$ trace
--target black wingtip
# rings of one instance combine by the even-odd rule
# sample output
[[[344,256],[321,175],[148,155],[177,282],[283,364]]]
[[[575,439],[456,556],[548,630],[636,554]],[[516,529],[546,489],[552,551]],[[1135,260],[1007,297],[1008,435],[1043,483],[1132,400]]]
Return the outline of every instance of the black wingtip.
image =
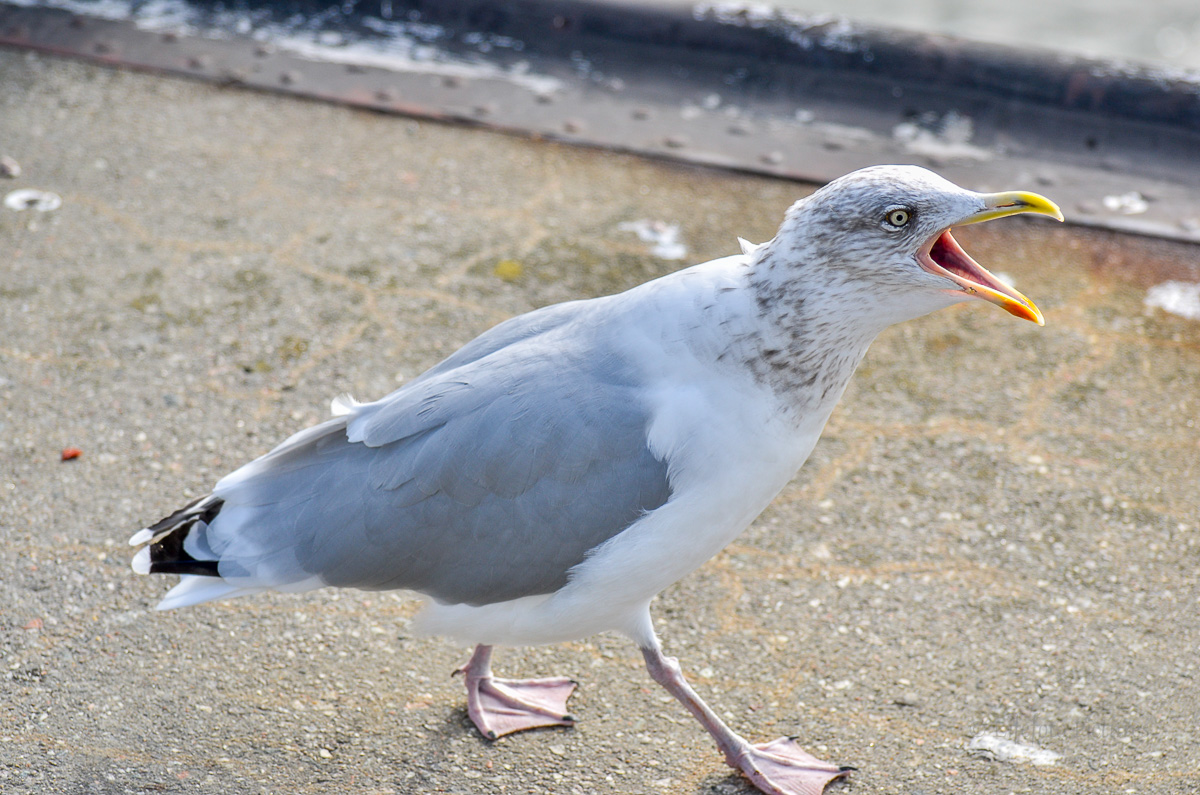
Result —
[[[219,513],[224,503],[222,499],[210,494],[196,499],[147,528],[154,535],[158,535],[166,531],[189,527],[197,521],[208,523]]]
[[[151,562],[150,573],[157,574],[181,574],[219,577],[218,561],[177,560],[173,561]]]
[[[218,561],[212,560],[197,560],[183,548],[188,532],[172,532],[150,546],[150,573],[175,574],[189,574],[205,576],[219,576]],[[185,530],[189,531],[195,522],[191,522]]]
[[[182,574],[219,577],[218,560],[197,560],[184,547],[184,542],[198,523],[208,524],[219,514],[224,502],[213,495],[207,495],[193,501],[146,529],[159,539],[149,545],[150,554],[149,573],[166,574]]]

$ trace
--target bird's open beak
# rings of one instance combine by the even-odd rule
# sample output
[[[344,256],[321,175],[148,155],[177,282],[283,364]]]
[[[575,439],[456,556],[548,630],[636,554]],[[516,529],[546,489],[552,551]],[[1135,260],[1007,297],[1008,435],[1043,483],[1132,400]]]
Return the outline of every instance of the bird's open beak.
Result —
[[[1032,301],[996,277],[976,262],[958,244],[947,229],[930,240],[917,255],[918,262],[926,271],[952,280],[963,291],[996,304],[1013,315],[1044,325],[1044,318]],[[1049,199],[1034,193],[1016,191],[982,195],[983,208],[964,219],[959,224],[975,223],[1022,213],[1035,213],[1053,217],[1060,221],[1064,220],[1060,209]]]

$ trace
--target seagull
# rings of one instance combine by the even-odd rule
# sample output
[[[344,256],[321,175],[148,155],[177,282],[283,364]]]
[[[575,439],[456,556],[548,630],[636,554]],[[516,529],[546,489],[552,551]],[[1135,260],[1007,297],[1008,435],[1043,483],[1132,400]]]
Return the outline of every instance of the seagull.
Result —
[[[300,432],[220,480],[211,492],[132,536],[135,572],[183,575],[157,607],[165,610],[269,590],[295,592],[326,586],[412,591],[426,598],[416,628],[473,644],[476,650],[462,669],[470,720],[489,740],[529,728],[575,724],[565,705],[577,683],[565,678],[514,680],[492,676],[493,646],[553,644],[614,630],[637,643],[651,677],[683,704],[713,738],[726,762],[770,795],[817,795],[851,769],[816,759],[790,738],[752,744],[729,728],[688,684],[676,659],[665,656],[652,624],[650,604],[657,594],[713,557],[756,518],[802,466],[871,342],[886,327],[976,297],[1042,326],[1044,317],[1030,300],[975,262],[951,236],[952,227],[1023,213],[1064,218],[1051,200],[1031,192],[975,193],[914,166],[875,166],[845,175],[790,206],[775,238],[758,246],[741,241],[742,252],[682,270],[614,295],[549,306],[502,322],[417,378],[376,402],[334,399],[333,418]]]

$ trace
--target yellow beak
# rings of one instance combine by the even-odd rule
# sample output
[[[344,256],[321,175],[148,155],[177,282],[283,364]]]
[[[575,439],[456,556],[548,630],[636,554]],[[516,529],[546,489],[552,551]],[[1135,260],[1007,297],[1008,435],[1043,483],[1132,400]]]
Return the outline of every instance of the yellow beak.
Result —
[[[1022,191],[1007,192],[983,195],[985,209],[959,223],[964,224],[980,222],[1023,213],[1041,214],[1052,217],[1061,222],[1065,220],[1060,209],[1055,203],[1045,197],[1035,193]]]
[[[931,241],[918,256],[918,261],[926,271],[951,279],[963,291],[998,305],[1015,316],[1043,325],[1044,319],[1040,311],[1031,300],[987,271],[965,252],[947,229]],[[1056,204],[1041,195],[1029,192],[1014,191],[982,195],[984,208],[962,220],[959,224],[970,224],[1023,213],[1032,213],[1046,215],[1063,222],[1063,216]]]

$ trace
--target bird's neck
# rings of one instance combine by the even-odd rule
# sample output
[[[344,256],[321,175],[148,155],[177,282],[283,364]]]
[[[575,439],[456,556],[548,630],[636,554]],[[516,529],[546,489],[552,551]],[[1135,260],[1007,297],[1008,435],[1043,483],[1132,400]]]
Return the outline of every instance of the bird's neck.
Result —
[[[749,282],[758,312],[756,331],[747,362],[757,379],[770,387],[787,405],[800,414],[832,408],[841,395],[872,341],[890,322],[872,308],[877,300],[868,287],[840,275],[836,270],[819,265],[820,258],[796,258],[793,251],[785,259],[769,245],[755,254],[750,267]]]

